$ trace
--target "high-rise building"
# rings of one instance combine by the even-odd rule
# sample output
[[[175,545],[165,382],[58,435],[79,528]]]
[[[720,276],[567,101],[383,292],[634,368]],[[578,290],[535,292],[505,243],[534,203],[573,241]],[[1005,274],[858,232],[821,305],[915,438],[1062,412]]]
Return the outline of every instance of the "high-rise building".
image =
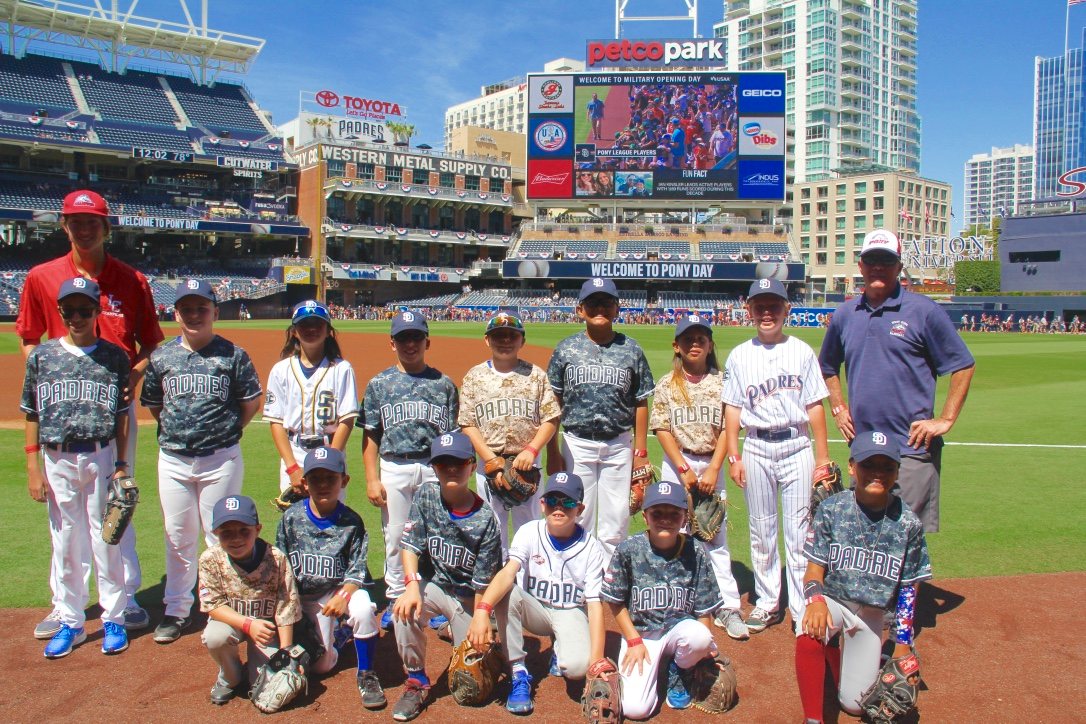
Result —
[[[848,171],[849,167],[876,166],[918,173],[920,166],[921,119],[917,111],[917,0],[731,0],[725,3],[725,20],[713,26],[715,36],[724,39],[728,70],[783,70],[787,75],[787,116],[790,181],[800,182],[831,178],[835,171]]]
[[[1033,149],[1030,145],[1017,144],[1007,148],[992,148],[990,153],[974,154],[964,165],[964,197],[963,224],[967,227],[978,224],[987,225],[994,216],[1007,216],[1015,213],[1018,203],[1030,200],[1032,196],[1034,157]]]
[[[1083,133],[1086,128],[1086,87],[1084,83],[1084,62],[1083,47],[1068,49],[1066,55],[1049,58],[1036,57],[1035,62],[1035,79],[1033,145],[1035,154],[1033,196],[1035,200],[1053,198],[1060,190],[1059,177],[1066,172],[1086,166],[1086,145],[1083,141]],[[1086,28],[1082,36],[1086,46]]]
[[[480,97],[449,107],[445,113],[445,148],[451,148],[453,131],[461,127],[470,126],[524,134],[527,115],[527,90],[526,77],[520,76],[481,87]],[[585,70],[584,62],[572,59],[561,58],[545,63],[543,72],[581,72]]]

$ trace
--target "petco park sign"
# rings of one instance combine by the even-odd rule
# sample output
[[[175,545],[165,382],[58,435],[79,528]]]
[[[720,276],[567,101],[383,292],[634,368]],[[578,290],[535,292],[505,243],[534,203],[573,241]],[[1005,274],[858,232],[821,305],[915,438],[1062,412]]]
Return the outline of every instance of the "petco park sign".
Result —
[[[586,64],[588,70],[603,66],[640,67],[713,66],[724,66],[726,62],[723,50],[723,41],[715,39],[690,40],[686,39],[634,40],[625,39],[621,40],[591,40],[587,42]]]
[[[328,88],[314,92],[301,92],[301,110],[311,112],[376,120],[385,120],[391,117],[402,118],[406,117],[406,108],[395,102],[339,93]]]

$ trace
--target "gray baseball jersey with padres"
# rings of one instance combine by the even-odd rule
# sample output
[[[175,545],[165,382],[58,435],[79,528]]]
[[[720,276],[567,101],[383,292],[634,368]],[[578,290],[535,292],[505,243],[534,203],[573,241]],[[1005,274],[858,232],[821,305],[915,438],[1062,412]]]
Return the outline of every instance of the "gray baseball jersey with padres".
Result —
[[[565,430],[575,436],[601,441],[611,439],[633,427],[637,402],[648,399],[654,388],[653,377],[642,348],[637,342],[618,332],[610,343],[599,346],[583,332],[562,340],[556,347],[549,363],[547,373],[553,391],[562,397],[562,423]]]
[[[847,490],[829,498],[818,507],[804,549],[805,557],[826,568],[824,584],[825,593],[836,600],[845,600],[885,609],[896,605],[898,585],[910,585],[932,578],[931,566],[922,525],[914,513],[894,495],[885,514],[874,521],[862,510],[856,500],[854,490]]]
[[[297,502],[285,511],[278,525],[275,544],[289,559],[300,593],[304,595],[322,595],[346,582],[361,587],[373,584],[367,567],[368,535],[361,517],[350,508],[340,503],[331,516],[321,519],[312,512],[307,498]]]
[[[108,440],[115,437],[117,414],[129,409],[122,392],[128,384],[130,367],[127,354],[118,346],[101,339],[88,353],[55,338],[36,347],[28,357],[20,408],[23,412],[38,415],[40,443],[59,443],[70,441]]]
[[[168,452],[187,454],[209,452],[236,444],[242,436],[240,402],[258,397],[262,391],[256,371],[247,352],[216,334],[210,342],[198,351],[189,351],[179,337],[156,348],[150,356],[141,393],[141,402],[144,406],[161,408],[158,430],[159,447]]]
[[[380,434],[379,454],[383,455],[402,456],[418,456],[428,453],[434,437],[456,429],[456,420],[459,408],[458,390],[449,377],[429,366],[420,374],[409,374],[393,366],[379,373],[371,379],[365,390],[363,402],[364,429]]]
[[[631,537],[619,544],[604,578],[601,600],[625,605],[636,628],[642,632],[663,630],[684,619],[697,618],[711,614],[724,603],[710,562],[702,546],[691,537],[684,535],[678,551],[671,558],[665,558],[654,550],[646,532]]]
[[[502,565],[501,542],[495,517],[489,505],[483,502],[480,508],[464,518],[453,518],[441,499],[439,485],[427,484],[420,487],[414,498],[404,530],[401,546],[419,555],[419,570],[421,574],[444,590],[461,597],[473,596],[476,591],[483,592]]]

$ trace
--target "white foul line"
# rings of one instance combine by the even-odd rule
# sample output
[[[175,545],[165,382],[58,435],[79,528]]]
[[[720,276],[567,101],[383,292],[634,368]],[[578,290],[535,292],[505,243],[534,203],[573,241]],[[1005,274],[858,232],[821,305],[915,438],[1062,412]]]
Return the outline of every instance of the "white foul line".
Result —
[[[997,447],[1010,448],[1041,448],[1064,449],[1086,449],[1086,445],[1060,444],[1039,444],[1017,443],[995,443],[973,442],[944,441],[944,445],[949,446]],[[828,442],[847,444],[844,439],[832,439]]]

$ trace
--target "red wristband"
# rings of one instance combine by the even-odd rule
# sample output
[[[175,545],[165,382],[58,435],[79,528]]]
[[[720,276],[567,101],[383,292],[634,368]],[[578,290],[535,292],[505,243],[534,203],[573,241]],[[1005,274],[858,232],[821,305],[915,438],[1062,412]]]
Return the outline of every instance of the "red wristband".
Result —
[[[539,451],[534,447],[530,445],[525,445],[524,449],[530,452],[534,457],[538,457]]]
[[[250,634],[250,629],[254,619],[247,617],[244,622],[242,628],[243,633],[247,636]]]
[[[690,466],[684,463],[677,468],[677,470],[680,474],[684,474],[691,470]]]
[[[626,641],[628,648],[632,648],[643,644],[643,637],[635,637],[637,638],[628,639]]]
[[[831,414],[834,418],[843,411],[845,411],[849,409],[846,403],[841,405],[837,406],[831,408]]]
[[[740,458],[737,456],[733,455],[729,455],[727,458],[727,462],[730,464],[735,464],[739,462],[740,462]]]
[[[648,453],[647,449],[633,449],[633,456],[635,457],[644,458],[648,457]]]
[[[493,607],[491,604],[481,601],[476,604],[475,611],[482,610],[489,614],[493,612]]]
[[[41,444],[33,444],[24,446],[24,452],[28,454],[38,453],[41,449]]]
[[[295,462],[295,463],[289,466],[285,470],[286,474],[292,475],[296,472],[301,469],[299,464]]]
[[[340,588],[335,595],[345,599],[349,599],[351,594],[347,592],[346,588]]]

